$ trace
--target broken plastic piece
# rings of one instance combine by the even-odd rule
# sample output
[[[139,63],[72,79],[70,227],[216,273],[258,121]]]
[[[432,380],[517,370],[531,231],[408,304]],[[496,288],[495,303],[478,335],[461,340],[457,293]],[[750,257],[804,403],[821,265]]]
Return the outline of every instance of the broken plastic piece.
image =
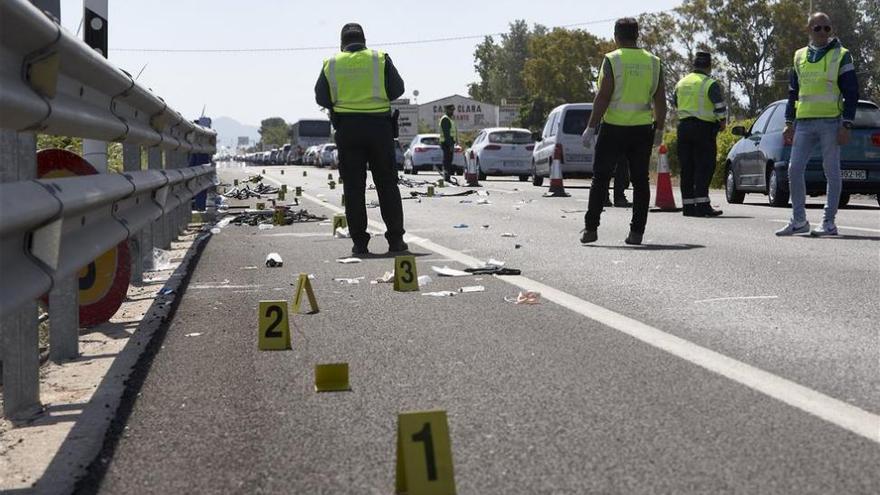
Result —
[[[334,234],[336,238],[350,238],[349,228],[345,227],[337,227]]]
[[[501,234],[501,237],[506,238],[516,238],[517,236],[518,235],[513,233],[507,232]]]
[[[453,228],[460,228],[458,229],[464,228],[468,228],[468,225],[466,224],[456,224],[458,225],[454,225]]]
[[[427,275],[421,275],[423,276],[419,276],[417,280],[418,282],[419,287],[425,286],[431,283],[432,281],[431,277]]]
[[[468,276],[471,275],[466,272],[445,266],[441,268],[440,267],[432,266],[433,271],[441,276],[453,277]]]
[[[283,266],[283,261],[281,257],[278,253],[273,252],[267,255],[265,263],[267,267],[279,267]]]
[[[459,289],[459,292],[463,293],[484,292],[485,292],[485,287],[481,285],[477,286],[469,286],[463,287]]]
[[[359,258],[351,257],[347,258],[343,258],[335,260],[339,263],[344,264],[349,264],[360,263],[363,261]]]
[[[521,291],[516,298],[505,298],[505,301],[514,303],[515,304],[522,304],[531,305],[540,304],[541,294],[540,292],[532,291]]]
[[[274,229],[274,225],[272,224],[262,223],[258,225],[258,229],[261,230],[269,230]]]
[[[436,292],[430,292],[422,293],[423,296],[448,297],[455,296],[456,294],[455,292],[449,291],[438,291]]]

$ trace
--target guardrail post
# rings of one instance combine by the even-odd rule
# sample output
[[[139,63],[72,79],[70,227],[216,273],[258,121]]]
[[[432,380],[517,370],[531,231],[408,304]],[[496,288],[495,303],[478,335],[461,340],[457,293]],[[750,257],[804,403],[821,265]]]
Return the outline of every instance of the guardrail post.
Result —
[[[161,247],[161,224],[162,220],[161,217],[150,224],[145,231],[147,234],[146,248],[147,264],[147,269],[154,269],[152,250],[155,247]],[[151,147],[147,149],[147,168],[153,170],[162,170],[162,152],[160,148],[156,147]]]
[[[135,284],[142,284],[145,252],[143,248],[145,236],[143,230],[132,233],[129,242],[131,253],[131,282]],[[123,143],[123,170],[126,172],[133,172],[141,170],[141,150],[139,145]]]
[[[37,301],[31,301],[14,311],[0,315],[0,353],[2,353],[3,371],[4,416],[10,419],[25,418],[39,412],[41,408],[39,397],[39,343]],[[18,133],[6,130],[0,130],[0,182],[11,182],[33,179],[36,175],[36,138],[34,133]]]
[[[76,358],[79,354],[78,344],[79,330],[79,280],[77,274],[64,278],[56,279],[49,294],[49,356],[55,363]]]

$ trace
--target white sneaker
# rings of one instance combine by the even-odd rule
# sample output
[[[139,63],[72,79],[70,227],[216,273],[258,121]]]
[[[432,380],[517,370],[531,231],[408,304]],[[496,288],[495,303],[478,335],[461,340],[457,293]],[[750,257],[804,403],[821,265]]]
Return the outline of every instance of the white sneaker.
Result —
[[[802,234],[810,232],[810,225],[808,221],[804,221],[802,224],[798,225],[793,222],[789,222],[789,224],[785,227],[775,232],[775,236],[791,236],[797,234]]]
[[[834,236],[838,235],[837,227],[833,223],[823,222],[822,226],[818,228],[811,231],[811,235],[815,237]]]

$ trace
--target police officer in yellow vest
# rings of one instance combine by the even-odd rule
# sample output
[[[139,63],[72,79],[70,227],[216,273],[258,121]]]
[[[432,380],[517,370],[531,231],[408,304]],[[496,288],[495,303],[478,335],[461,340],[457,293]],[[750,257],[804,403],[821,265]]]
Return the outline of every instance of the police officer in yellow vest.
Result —
[[[810,18],[807,26],[810,38],[809,46],[797,50],[793,62],[794,66],[790,76],[789,94],[784,135],[789,140],[794,139],[789,162],[789,188],[792,205],[792,216],[787,226],[777,231],[775,235],[786,236],[810,232],[810,224],[806,219],[805,203],[806,195],[805,168],[816,145],[820,144],[823,160],[823,165],[827,186],[827,196],[822,225],[810,233],[815,236],[838,235],[835,220],[842,189],[840,166],[840,146],[848,143],[856,112],[859,89],[852,56],[837,38],[832,37],[833,28],[829,15],[815,12]]]
[[[453,160],[454,156],[454,149],[458,139],[457,126],[454,120],[454,116],[455,104],[449,104],[444,106],[444,114],[440,119],[438,125],[440,133],[440,143],[443,154],[443,168],[442,172],[445,181],[449,182],[454,174]]]
[[[386,226],[385,236],[391,253],[407,251],[408,245],[403,241],[404,227],[402,206],[395,163],[394,134],[390,102],[404,94],[404,83],[387,54],[366,48],[364,31],[359,24],[350,23],[343,26],[341,34],[341,52],[326,60],[315,87],[316,103],[329,110],[334,128],[344,192],[346,199],[346,218],[353,243],[352,254],[368,254],[367,213],[365,203],[366,172],[368,162],[377,191],[383,220]]]
[[[649,166],[656,130],[662,131],[667,111],[662,69],[659,58],[637,46],[639,30],[637,21],[631,17],[616,20],[614,31],[615,42],[619,48],[605,56],[599,76],[599,88],[588,125],[583,134],[584,145],[589,149],[595,144],[594,171],[581,243],[595,242],[598,238],[597,231],[610,180],[619,157],[625,156],[628,162],[633,190],[633,209],[629,235],[624,242],[628,244],[641,244],[646,224],[650,199]]]
[[[719,131],[724,129],[727,110],[720,84],[709,75],[711,71],[711,55],[706,52],[697,52],[693,62],[693,71],[678,82],[673,95],[673,103],[677,109],[679,121],[677,132],[677,154],[681,169],[680,180],[684,216],[701,217],[711,217],[718,216],[723,213],[710,207],[709,188],[715,170],[717,149],[716,137]]]

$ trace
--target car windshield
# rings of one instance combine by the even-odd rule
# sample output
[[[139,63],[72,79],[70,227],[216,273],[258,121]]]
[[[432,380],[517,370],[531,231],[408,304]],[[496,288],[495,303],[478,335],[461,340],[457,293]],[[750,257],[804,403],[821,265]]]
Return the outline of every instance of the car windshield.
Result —
[[[880,128],[880,108],[872,105],[860,104],[857,109],[856,115],[854,121],[854,127],[865,128]]]
[[[591,110],[583,109],[571,109],[565,112],[565,117],[563,122],[562,131],[565,134],[570,134],[581,135],[586,128],[591,114]]]
[[[422,138],[421,139],[421,144],[426,145],[431,145],[435,146],[440,144],[439,139],[439,137],[424,137]]]
[[[499,132],[493,132],[489,134],[488,140],[490,143],[505,144],[530,144],[532,141],[530,133],[522,131],[503,131]]]

